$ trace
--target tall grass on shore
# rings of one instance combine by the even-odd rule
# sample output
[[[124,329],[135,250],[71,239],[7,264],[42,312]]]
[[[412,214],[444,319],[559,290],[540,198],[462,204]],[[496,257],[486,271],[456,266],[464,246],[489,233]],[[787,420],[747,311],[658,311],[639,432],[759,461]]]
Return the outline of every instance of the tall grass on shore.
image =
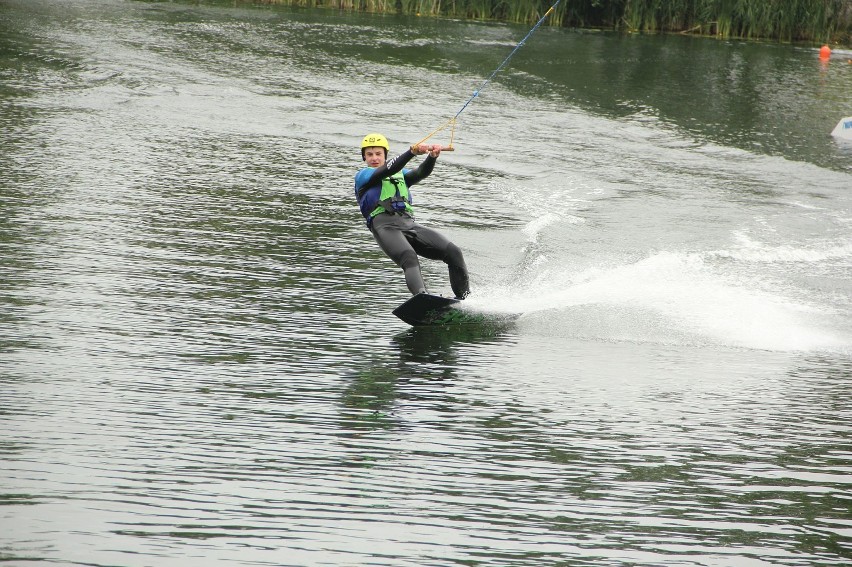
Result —
[[[553,26],[586,27],[647,32],[677,32],[713,35],[724,38],[776,39],[782,41],[799,41],[852,43],[852,0],[563,0],[546,23]],[[497,20],[518,23],[535,23],[556,0],[236,0],[248,3],[269,3],[308,7],[323,7],[343,10],[426,15],[483,20]]]

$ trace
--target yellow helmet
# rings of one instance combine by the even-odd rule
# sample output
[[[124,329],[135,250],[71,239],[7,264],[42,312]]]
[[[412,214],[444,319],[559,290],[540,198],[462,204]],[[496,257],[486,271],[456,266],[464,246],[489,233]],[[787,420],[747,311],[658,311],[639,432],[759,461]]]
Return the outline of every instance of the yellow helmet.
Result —
[[[387,139],[382,134],[376,133],[372,133],[365,136],[362,141],[361,146],[362,159],[364,159],[365,153],[365,149],[369,147],[381,147],[385,149],[385,156],[390,149]]]

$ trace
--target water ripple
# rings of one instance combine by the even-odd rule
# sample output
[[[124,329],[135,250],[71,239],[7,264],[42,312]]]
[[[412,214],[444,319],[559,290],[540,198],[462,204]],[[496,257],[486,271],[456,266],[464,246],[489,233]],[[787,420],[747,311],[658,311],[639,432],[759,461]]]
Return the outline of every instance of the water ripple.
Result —
[[[424,83],[447,98],[467,96],[463,73],[482,67],[494,45],[510,44],[511,28],[413,20],[394,34],[372,16],[283,10],[75,0],[61,15],[48,3],[6,2],[3,7],[0,106],[5,173],[0,184],[0,431],[0,562],[81,565],[559,565],[834,566],[850,558],[850,361],[841,347],[849,336],[848,292],[845,174],[711,145],[675,129],[653,105],[623,101],[629,119],[619,122],[566,105],[558,95],[565,68],[543,76],[527,65],[528,86],[497,85],[467,124],[463,151],[443,161],[443,181],[418,190],[418,215],[464,245],[477,293],[466,304],[506,312],[527,311],[516,323],[483,328],[409,329],[388,312],[406,297],[397,268],[377,250],[353,203],[351,177],[360,163],[353,141],[362,135],[364,102],[382,91],[383,127],[400,147],[419,132],[412,120],[438,122],[441,112]],[[434,288],[448,287],[443,264],[424,262],[424,273]],[[494,139],[530,142],[530,152],[494,153]],[[797,343],[772,340],[779,320]],[[654,38],[632,38],[651,50],[662,48]],[[469,206],[443,212],[462,193]],[[526,98],[549,84],[555,90],[540,98]],[[540,203],[551,204],[544,223],[537,214]],[[394,45],[392,60],[374,45]],[[837,340],[815,341],[816,329]]]

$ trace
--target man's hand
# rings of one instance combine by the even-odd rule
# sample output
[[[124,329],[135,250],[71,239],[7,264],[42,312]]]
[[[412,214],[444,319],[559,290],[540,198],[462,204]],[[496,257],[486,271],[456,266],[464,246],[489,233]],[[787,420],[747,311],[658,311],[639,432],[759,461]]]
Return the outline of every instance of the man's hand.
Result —
[[[420,155],[424,154],[428,152],[432,158],[436,158],[440,155],[442,147],[440,144],[432,145],[420,144],[410,146],[411,150],[414,155]]]

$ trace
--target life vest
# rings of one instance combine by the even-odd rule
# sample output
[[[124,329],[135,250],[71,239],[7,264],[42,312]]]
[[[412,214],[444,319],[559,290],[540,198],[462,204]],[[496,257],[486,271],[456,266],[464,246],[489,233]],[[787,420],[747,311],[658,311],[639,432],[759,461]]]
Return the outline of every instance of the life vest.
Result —
[[[376,208],[370,214],[371,219],[377,215],[386,212],[393,214],[405,212],[413,216],[413,209],[411,206],[411,199],[402,171],[395,174],[382,180],[381,190]]]

